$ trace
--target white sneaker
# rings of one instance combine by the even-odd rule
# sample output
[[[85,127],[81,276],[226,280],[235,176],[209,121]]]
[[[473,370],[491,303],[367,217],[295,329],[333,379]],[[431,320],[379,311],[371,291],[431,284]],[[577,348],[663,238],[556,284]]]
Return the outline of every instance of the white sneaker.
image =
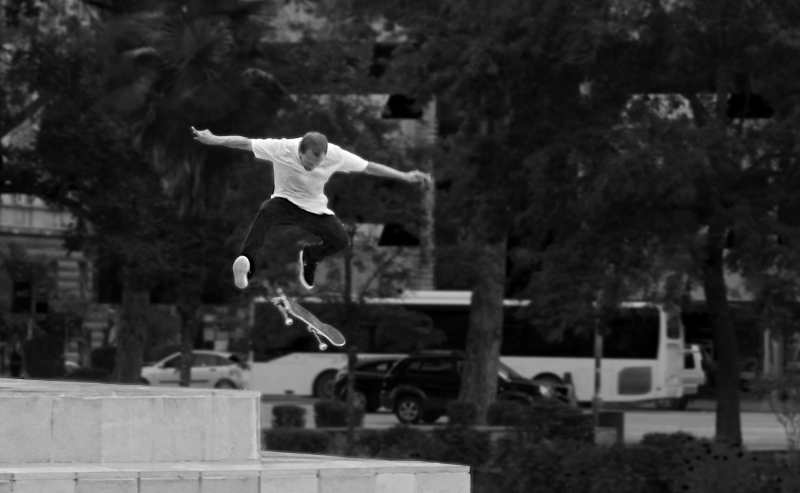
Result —
[[[248,285],[248,279],[247,277],[250,270],[250,264],[249,259],[245,256],[238,256],[235,260],[232,266],[234,281],[234,283],[238,289],[245,289]]]
[[[315,274],[317,263],[315,262],[307,262],[304,258],[304,250],[301,249],[298,256],[298,278],[302,286],[309,291],[314,288]]]

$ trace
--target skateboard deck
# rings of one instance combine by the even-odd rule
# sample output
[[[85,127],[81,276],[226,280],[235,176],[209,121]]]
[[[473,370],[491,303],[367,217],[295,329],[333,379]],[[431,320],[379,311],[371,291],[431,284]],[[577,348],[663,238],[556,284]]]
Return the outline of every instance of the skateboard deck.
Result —
[[[272,297],[270,300],[282,314],[285,325],[292,325],[295,319],[299,320],[306,324],[306,328],[317,340],[319,349],[323,351],[327,349],[328,345],[323,339],[327,340],[331,344],[337,347],[344,346],[346,342],[345,338],[341,332],[331,325],[321,321],[311,312],[293,299],[288,297],[279,287],[276,291],[277,296]]]

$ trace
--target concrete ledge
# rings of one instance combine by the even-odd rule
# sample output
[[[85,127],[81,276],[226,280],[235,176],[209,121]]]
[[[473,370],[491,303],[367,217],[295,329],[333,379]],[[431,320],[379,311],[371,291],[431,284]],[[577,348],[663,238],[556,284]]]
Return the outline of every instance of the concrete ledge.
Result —
[[[0,379],[0,407],[4,416],[13,418],[0,421],[0,463],[137,462],[216,461],[233,461],[258,460],[260,449],[260,394],[253,391],[201,389],[32,380]]]
[[[259,461],[246,463],[208,462],[117,463],[95,464],[91,463],[7,465],[0,466],[0,492],[103,493],[107,492],[124,493],[313,493],[468,493],[470,489],[470,474],[467,466],[411,461],[391,461],[299,454],[264,452]]]

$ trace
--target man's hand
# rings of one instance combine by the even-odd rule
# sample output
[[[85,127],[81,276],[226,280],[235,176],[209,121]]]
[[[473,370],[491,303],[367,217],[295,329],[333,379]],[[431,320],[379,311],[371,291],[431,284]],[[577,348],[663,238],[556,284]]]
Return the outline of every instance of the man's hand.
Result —
[[[213,145],[217,143],[215,138],[216,136],[207,129],[199,130],[195,129],[195,127],[191,126],[191,131],[193,135],[194,140],[207,145]]]
[[[432,184],[432,178],[430,174],[417,170],[406,172],[406,179],[409,183],[418,184],[424,189],[428,189]]]

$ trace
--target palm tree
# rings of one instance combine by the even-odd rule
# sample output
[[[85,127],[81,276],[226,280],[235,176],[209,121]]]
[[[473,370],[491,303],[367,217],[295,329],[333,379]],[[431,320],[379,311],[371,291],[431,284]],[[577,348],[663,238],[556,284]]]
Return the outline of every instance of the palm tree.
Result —
[[[213,1],[195,2],[189,7],[183,2],[128,2],[123,10],[112,11],[98,34],[96,46],[104,65],[104,98],[100,103],[129,122],[136,136],[135,144],[160,176],[163,189],[176,203],[178,224],[165,275],[178,283],[177,306],[183,322],[182,339],[185,356],[181,374],[181,383],[187,386],[190,379],[189,359],[198,322],[197,315],[204,285],[209,275],[208,264],[200,259],[220,258],[222,242],[202,236],[209,228],[226,223],[220,207],[227,199],[225,191],[230,175],[227,167],[210,165],[207,151],[199,148],[191,141],[189,127],[237,128],[237,132],[253,131],[265,125],[285,100],[281,86],[271,83],[263,62],[255,64],[249,55],[254,52],[268,15],[264,2],[241,1],[226,2],[223,8]],[[140,295],[137,310],[147,309]],[[126,378],[133,379],[139,368],[132,370]],[[143,293],[151,286],[139,286]]]

